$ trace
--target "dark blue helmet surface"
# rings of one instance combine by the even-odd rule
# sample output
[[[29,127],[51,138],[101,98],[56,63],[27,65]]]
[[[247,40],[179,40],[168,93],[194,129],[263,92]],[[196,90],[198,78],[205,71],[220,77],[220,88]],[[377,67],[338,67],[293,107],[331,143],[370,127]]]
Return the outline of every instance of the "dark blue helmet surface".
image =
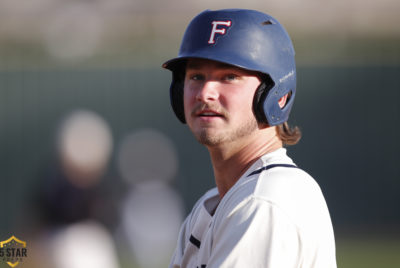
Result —
[[[221,62],[245,69],[259,72],[268,76],[270,85],[264,88],[269,89],[255,105],[254,110],[261,110],[267,123],[272,126],[280,124],[287,121],[293,103],[296,90],[296,71],[293,45],[286,31],[280,23],[272,17],[259,11],[238,9],[227,9],[214,11],[207,10],[199,14],[192,20],[187,28],[182,41],[178,56],[164,63],[163,67],[173,71],[173,79],[170,90],[171,94],[171,103],[175,113],[181,121],[185,122],[183,111],[183,75],[179,74],[183,72],[182,65],[188,58],[196,58],[207,59]],[[281,109],[278,104],[278,99],[289,93],[290,97],[285,107]]]

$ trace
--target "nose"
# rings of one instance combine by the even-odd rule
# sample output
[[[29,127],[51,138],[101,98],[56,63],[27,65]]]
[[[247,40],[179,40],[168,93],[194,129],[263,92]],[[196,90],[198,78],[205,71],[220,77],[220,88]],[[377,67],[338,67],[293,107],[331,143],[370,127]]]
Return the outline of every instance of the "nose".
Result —
[[[199,89],[196,96],[196,99],[201,102],[208,102],[217,100],[219,95],[218,90],[217,82],[215,81],[206,81]]]

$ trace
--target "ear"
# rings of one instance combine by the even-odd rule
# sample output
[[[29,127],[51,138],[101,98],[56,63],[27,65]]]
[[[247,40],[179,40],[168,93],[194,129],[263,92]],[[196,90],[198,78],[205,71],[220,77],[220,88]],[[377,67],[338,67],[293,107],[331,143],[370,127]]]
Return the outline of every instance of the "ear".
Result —
[[[278,100],[278,104],[281,109],[283,109],[285,106],[287,101],[288,95],[287,93],[286,95],[285,95]]]

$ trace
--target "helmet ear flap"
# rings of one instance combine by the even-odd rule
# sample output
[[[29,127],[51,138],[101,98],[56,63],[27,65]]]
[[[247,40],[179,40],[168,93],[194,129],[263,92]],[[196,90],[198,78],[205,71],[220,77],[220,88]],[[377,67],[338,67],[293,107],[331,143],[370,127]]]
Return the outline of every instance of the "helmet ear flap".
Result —
[[[170,88],[170,102],[172,107],[175,114],[181,123],[185,124],[186,122],[184,111],[183,93],[184,85],[185,70],[182,66],[173,71],[173,77],[172,82]]]
[[[255,116],[258,123],[269,124],[266,115],[264,111],[264,103],[270,89],[274,87],[275,84],[268,74],[262,77],[261,81],[262,81],[258,88],[256,90],[253,100],[253,112]]]

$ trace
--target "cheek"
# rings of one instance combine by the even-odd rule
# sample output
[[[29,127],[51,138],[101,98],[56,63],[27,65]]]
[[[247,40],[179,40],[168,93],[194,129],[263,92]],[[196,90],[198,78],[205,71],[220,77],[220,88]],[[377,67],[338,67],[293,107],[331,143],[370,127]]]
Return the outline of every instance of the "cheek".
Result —
[[[230,106],[229,109],[230,110],[232,114],[234,114],[239,117],[246,118],[250,118],[254,117],[253,108],[253,104],[254,94],[253,94],[249,92],[248,94],[243,94],[237,97],[233,98],[231,98],[228,105]]]
[[[246,94],[238,94],[233,98],[230,99],[230,101],[231,105],[237,107],[237,109],[242,110],[249,110],[249,108],[252,108],[254,96],[254,93],[249,91],[250,92],[246,92]]]

